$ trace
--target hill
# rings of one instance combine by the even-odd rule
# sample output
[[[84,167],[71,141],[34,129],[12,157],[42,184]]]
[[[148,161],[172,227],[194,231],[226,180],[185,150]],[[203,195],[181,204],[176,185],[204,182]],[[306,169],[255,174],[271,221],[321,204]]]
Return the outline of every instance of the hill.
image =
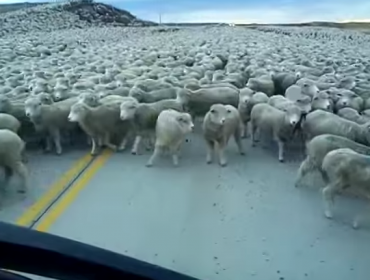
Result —
[[[42,3],[31,3],[27,2],[10,4],[0,4],[0,15],[11,18],[15,15],[21,13],[26,14],[28,11],[31,15],[34,12],[39,13],[45,7],[44,11],[48,10],[52,10],[56,12],[68,12],[77,15],[81,21],[85,21],[91,24],[112,24],[128,26],[130,25],[139,26],[145,26],[156,25],[156,23],[139,19],[126,10],[116,8],[111,5],[95,2],[91,0],[73,0],[75,1],[70,1]]]

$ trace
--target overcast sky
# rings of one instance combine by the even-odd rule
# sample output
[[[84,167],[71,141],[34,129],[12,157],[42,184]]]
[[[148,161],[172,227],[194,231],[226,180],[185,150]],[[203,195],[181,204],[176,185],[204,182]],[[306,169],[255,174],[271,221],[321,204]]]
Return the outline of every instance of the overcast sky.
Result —
[[[370,19],[370,0],[268,0],[266,1],[254,0],[154,0],[103,0],[102,2],[112,4],[120,8],[126,9],[138,17],[147,20],[158,21],[160,12],[162,15],[162,22],[204,22],[269,23],[299,22],[312,21],[336,21],[359,20]],[[0,3],[24,2],[24,0],[0,0]],[[39,1],[29,0],[28,2],[41,2]]]

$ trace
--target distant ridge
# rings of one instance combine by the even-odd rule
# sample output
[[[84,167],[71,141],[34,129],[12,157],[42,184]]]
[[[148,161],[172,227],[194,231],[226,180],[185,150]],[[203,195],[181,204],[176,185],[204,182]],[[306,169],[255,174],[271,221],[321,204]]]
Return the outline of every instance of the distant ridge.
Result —
[[[90,23],[115,24],[119,25],[142,26],[148,26],[157,25],[157,23],[143,20],[137,18],[129,12],[125,10],[117,8],[111,5],[91,0],[71,0],[69,1],[39,2],[32,2],[34,3],[27,2],[8,4],[0,4],[0,14],[6,14],[18,11],[23,11],[29,8],[34,8],[38,6],[45,6],[49,4],[57,5],[62,10],[73,13],[79,16],[79,19]]]
[[[271,26],[294,27],[327,27],[347,29],[353,29],[362,28],[366,29],[370,28],[370,22],[334,22],[318,21],[313,22],[299,23],[286,23],[264,24],[259,24],[255,23],[245,24],[235,24],[235,26],[256,27],[267,26]],[[171,26],[201,26],[218,25],[225,26],[229,24],[225,23],[164,23],[164,25]]]

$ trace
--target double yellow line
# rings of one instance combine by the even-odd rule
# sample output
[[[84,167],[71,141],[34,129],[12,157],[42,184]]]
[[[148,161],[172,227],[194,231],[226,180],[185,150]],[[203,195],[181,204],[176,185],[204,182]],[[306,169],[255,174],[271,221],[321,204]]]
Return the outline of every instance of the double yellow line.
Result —
[[[47,192],[24,213],[16,222],[17,225],[32,227],[35,225],[34,229],[46,232],[58,218],[76,198],[80,192],[91,180],[96,173],[106,162],[112,154],[112,151],[105,149],[98,157],[94,158],[89,154],[85,155],[74,164],[72,166],[66,173],[61,176],[59,180],[52,185]]]

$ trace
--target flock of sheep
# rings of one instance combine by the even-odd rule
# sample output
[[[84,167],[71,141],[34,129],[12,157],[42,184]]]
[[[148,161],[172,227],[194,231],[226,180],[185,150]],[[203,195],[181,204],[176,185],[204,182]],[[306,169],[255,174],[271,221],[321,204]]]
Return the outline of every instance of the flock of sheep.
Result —
[[[5,169],[6,181],[14,172],[21,176],[25,192],[28,179],[26,164],[25,144],[32,134],[45,139],[45,148],[48,152],[54,148],[57,154],[63,154],[63,145],[77,140],[76,134],[85,135],[87,145],[91,145],[91,154],[96,155],[102,145],[116,151],[122,151],[132,142],[131,153],[138,155],[141,143],[154,152],[145,165],[152,166],[158,155],[165,153],[171,155],[174,165],[178,165],[181,146],[187,135],[193,131],[195,119],[202,118],[202,132],[206,148],[206,162],[211,163],[215,151],[221,166],[227,166],[225,148],[233,135],[240,154],[245,154],[246,138],[250,138],[254,147],[262,135],[272,138],[278,146],[277,162],[283,162],[286,143],[303,141],[306,145],[306,158],[299,168],[296,186],[302,185],[306,175],[315,170],[320,172],[326,184],[323,193],[326,217],[331,218],[333,198],[336,193],[350,187],[356,188],[367,194],[370,184],[370,74],[369,37],[360,33],[327,29],[262,28],[255,30],[238,27],[212,27],[182,28],[175,32],[153,32],[154,28],[111,28],[74,29],[44,33],[40,31],[19,35],[6,35],[0,39],[0,160]],[[355,217],[353,226],[358,227],[359,217]]]

